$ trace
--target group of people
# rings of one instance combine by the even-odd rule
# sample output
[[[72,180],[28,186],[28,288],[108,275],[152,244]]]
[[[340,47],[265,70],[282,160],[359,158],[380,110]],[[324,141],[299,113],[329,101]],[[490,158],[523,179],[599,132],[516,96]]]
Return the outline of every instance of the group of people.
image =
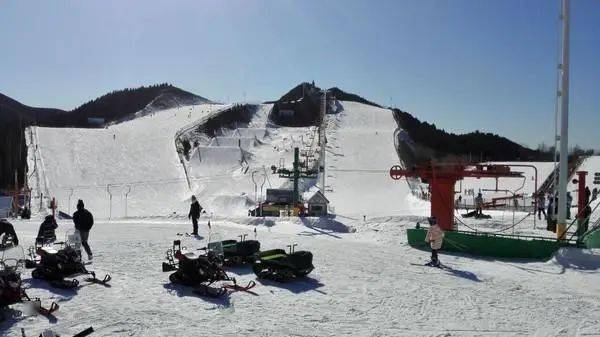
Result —
[[[558,196],[549,192],[547,196],[543,194],[538,195],[536,202],[537,202],[537,215],[539,220],[541,220],[542,214],[547,222],[547,230],[554,232],[556,231],[558,208]],[[596,188],[592,191],[586,186],[585,190],[584,205],[583,212],[581,215],[584,220],[578,227],[580,231],[586,232],[589,221],[589,217],[592,212],[590,202],[596,199],[598,195],[598,189]],[[571,220],[571,211],[573,200],[571,193],[567,192],[566,196],[567,200],[566,207],[566,218]]]
[[[88,242],[90,231],[94,223],[93,216],[85,207],[83,200],[78,200],[76,212],[73,215],[73,221],[76,231],[78,231],[81,239],[81,243],[90,261],[93,257],[92,252]],[[55,217],[52,215],[48,215],[40,225],[37,236],[37,239],[46,242],[54,242],[56,239],[56,230],[58,227]],[[4,235],[3,238],[3,243],[10,241],[14,245],[18,245],[19,243],[18,237],[13,225],[6,219],[0,219],[0,236]]]

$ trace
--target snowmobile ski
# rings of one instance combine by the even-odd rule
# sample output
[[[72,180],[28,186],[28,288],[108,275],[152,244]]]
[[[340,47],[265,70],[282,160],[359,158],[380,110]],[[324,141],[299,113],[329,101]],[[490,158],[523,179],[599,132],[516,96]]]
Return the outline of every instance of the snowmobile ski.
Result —
[[[107,273],[103,279],[100,279],[96,278],[96,276],[94,272],[90,272],[91,277],[86,278],[85,281],[96,284],[99,284],[107,286],[109,281],[112,279],[110,275],[108,274]]]
[[[208,285],[201,284],[197,286],[196,286],[194,290],[193,291],[194,294],[205,297],[217,298],[222,296],[226,294],[228,290],[222,287],[212,287]]]
[[[247,285],[246,286],[242,286],[238,285],[234,277],[233,281],[233,285],[227,285],[229,284],[223,285],[224,289],[232,291],[232,292],[239,291],[247,292],[253,295],[257,296],[259,295],[249,290],[256,286],[256,283],[253,281],[249,281]]]

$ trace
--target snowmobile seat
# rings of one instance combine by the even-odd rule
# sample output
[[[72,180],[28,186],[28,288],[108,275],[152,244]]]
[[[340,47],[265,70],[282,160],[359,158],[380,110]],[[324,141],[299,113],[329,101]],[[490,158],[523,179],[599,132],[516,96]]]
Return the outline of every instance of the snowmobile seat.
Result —
[[[224,250],[230,248],[235,248],[238,243],[238,241],[236,240],[223,240],[225,241],[221,241],[222,246]],[[211,246],[215,246],[215,244],[209,244],[208,247],[210,248],[214,248]]]
[[[261,252],[257,255],[258,260],[259,259],[263,259],[268,256],[275,255],[287,255],[286,251],[282,249],[271,249],[273,250],[269,250]]]
[[[312,264],[312,262],[313,256],[311,252],[305,251],[298,251],[289,255],[289,259],[291,263],[294,267],[296,269],[310,269],[314,268]]]
[[[264,261],[275,260],[287,257],[287,255],[285,254],[272,254],[274,255],[270,255],[260,258]]]
[[[251,256],[259,252],[260,250],[260,242],[256,240],[248,240],[244,241],[238,242],[236,246],[237,254],[241,256]]]

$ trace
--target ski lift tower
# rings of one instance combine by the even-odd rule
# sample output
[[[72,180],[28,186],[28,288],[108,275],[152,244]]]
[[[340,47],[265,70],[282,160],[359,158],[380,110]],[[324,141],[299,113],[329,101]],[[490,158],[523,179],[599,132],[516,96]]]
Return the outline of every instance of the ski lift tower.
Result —
[[[456,182],[466,177],[483,178],[506,178],[523,177],[522,173],[512,171],[508,165],[481,164],[474,165],[452,164],[435,164],[431,162],[416,166],[411,169],[404,169],[398,165],[393,166],[390,170],[391,179],[398,180],[404,177],[418,177],[423,181],[429,183],[431,195],[431,216],[435,217],[441,228],[445,230],[454,230],[454,188]]]
[[[280,178],[285,178],[293,180],[293,207],[296,207],[301,200],[299,193],[299,180],[302,178],[308,178],[312,179],[317,178],[317,171],[304,166],[300,160],[299,149],[298,147],[294,147],[294,159],[292,171],[283,167],[277,168],[274,166],[272,166],[272,172],[278,174]]]

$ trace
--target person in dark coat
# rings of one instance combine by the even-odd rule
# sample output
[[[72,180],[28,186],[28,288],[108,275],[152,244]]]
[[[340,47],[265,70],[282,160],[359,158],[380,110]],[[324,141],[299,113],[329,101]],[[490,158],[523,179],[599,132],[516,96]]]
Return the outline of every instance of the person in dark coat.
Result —
[[[9,236],[11,238],[13,243],[15,246],[19,243],[17,235],[12,224],[5,219],[0,219],[0,236],[4,234],[6,240]]]
[[[85,250],[88,256],[88,260],[92,260],[92,252],[90,248],[88,243],[89,233],[93,225],[93,216],[89,211],[84,208],[84,202],[80,199],[77,204],[77,211],[73,215],[73,221],[75,225],[76,230],[80,232],[81,243]]]
[[[590,203],[591,195],[591,190],[586,185],[585,192],[585,205],[588,205]]]
[[[590,206],[586,206],[583,211],[583,215],[582,213],[583,218],[579,224],[577,231],[577,234],[580,239],[588,230],[589,226],[590,215],[591,217],[592,210]]]
[[[192,234],[194,235],[198,235],[198,220],[203,209],[202,207],[199,203],[194,195],[193,194],[191,198],[192,204],[191,202],[190,210],[188,216],[188,218],[192,220],[193,228],[193,230]]]
[[[55,231],[58,226],[55,219],[52,215],[49,215],[45,217],[45,219],[40,225],[37,237],[38,240],[42,239],[45,242],[51,242],[56,240],[56,236]]]

